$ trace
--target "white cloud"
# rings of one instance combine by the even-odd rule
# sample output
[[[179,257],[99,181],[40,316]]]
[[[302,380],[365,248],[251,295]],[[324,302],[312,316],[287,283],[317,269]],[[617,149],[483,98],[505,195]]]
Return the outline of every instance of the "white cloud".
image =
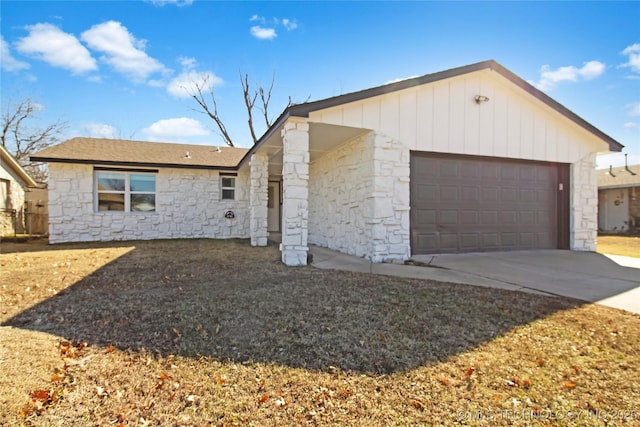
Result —
[[[286,18],[283,18],[281,22],[287,31],[291,31],[296,29],[297,27],[298,29],[298,25],[296,22]]]
[[[193,0],[145,0],[150,3],[151,3],[156,6],[162,7],[166,5],[174,5],[179,7],[190,6],[193,2]]]
[[[94,123],[87,123],[82,126],[85,132],[89,137],[102,138],[115,138],[118,132],[116,128],[112,126],[106,124]]]
[[[295,20],[287,18],[273,18],[269,20],[262,16],[255,14],[249,18],[249,21],[258,23],[261,25],[255,25],[250,28],[250,34],[255,37],[262,40],[270,40],[277,37],[276,27],[281,26],[287,31],[292,31],[298,28],[298,24]]]
[[[197,120],[185,117],[177,118],[159,120],[141,131],[147,135],[149,141],[177,141],[184,140],[184,138],[198,136],[205,136],[210,135],[210,131],[200,122]]]
[[[590,61],[585,63],[583,67],[578,70],[578,74],[585,80],[591,80],[597,78],[605,72],[606,66],[605,64],[598,61]]]
[[[167,87],[168,93],[177,98],[187,98],[197,91],[196,84],[201,88],[203,92],[209,92],[214,87],[221,84],[224,81],[210,71],[198,71],[192,70],[190,71],[184,71],[170,82]]]
[[[640,116],[640,102],[636,102],[627,106],[628,110],[628,115],[633,117]]]
[[[28,69],[31,67],[28,63],[15,59],[11,54],[8,43],[4,39],[0,34],[0,59],[1,57],[0,65],[3,70],[8,71],[19,71],[24,69]]]
[[[631,129],[640,128],[640,126],[638,123],[632,122],[627,122],[623,124],[623,127],[627,129]]]
[[[624,67],[628,67],[632,69],[635,73],[640,73],[640,43],[636,43],[629,46],[622,51],[622,54],[629,57],[628,62],[622,65]]]
[[[171,80],[167,86],[167,92],[173,96],[179,98],[187,98],[197,92],[197,85],[204,92],[208,92],[217,86],[223,83],[223,80],[210,71],[197,71],[197,59],[190,57],[179,57],[178,60],[182,67],[182,72],[178,76]]]
[[[269,40],[274,39],[277,35],[275,28],[267,28],[260,26],[253,26],[250,30],[251,35],[259,39],[264,40]]]
[[[178,59],[183,69],[188,70],[195,69],[197,65],[197,61],[195,58],[191,57],[179,57]]]
[[[136,81],[144,81],[153,73],[166,71],[164,65],[144,52],[146,41],[136,39],[121,23],[114,21],[109,21],[95,25],[81,35],[82,40],[86,42],[91,49],[105,53],[100,59],[110,65],[117,71]]]
[[[79,41],[74,35],[64,32],[56,26],[46,23],[39,23],[35,25],[26,27],[29,32],[29,35],[19,40],[16,44],[17,50],[26,55],[42,60],[53,66],[69,70],[75,74],[79,74],[91,71],[97,70],[97,63],[90,53]]]
[[[606,68],[605,64],[598,61],[588,61],[580,68],[573,66],[568,66],[560,67],[553,71],[548,65],[542,65],[540,72],[540,79],[536,86],[539,90],[550,90],[554,88],[557,83],[569,81],[570,82],[576,82],[580,80],[591,80],[596,78],[603,74]]]

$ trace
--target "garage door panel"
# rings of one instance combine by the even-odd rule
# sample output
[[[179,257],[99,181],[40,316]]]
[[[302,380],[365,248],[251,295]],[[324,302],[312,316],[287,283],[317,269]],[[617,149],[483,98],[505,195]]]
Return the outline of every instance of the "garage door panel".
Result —
[[[460,224],[463,225],[469,225],[478,226],[479,224],[479,212],[475,211],[460,211],[459,214]]]
[[[498,215],[499,215],[498,211],[482,211],[484,212],[480,212],[481,222],[482,225],[491,225],[493,226],[498,224]]]
[[[437,217],[437,212],[433,210],[421,210],[417,212],[417,226],[423,228],[431,226],[435,229],[435,225],[437,224],[436,215]]]
[[[416,254],[518,249],[557,248],[557,211],[558,164],[535,162],[510,159],[499,159],[469,156],[411,153],[411,221],[412,251]]]

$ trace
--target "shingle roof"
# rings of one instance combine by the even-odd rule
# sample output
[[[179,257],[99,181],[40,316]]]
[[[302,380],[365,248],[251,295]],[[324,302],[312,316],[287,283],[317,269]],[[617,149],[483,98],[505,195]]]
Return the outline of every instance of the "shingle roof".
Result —
[[[627,168],[636,174],[634,175],[624,168],[626,167],[614,167],[607,169],[597,170],[597,176],[598,188],[602,189],[611,188],[618,188],[640,186],[640,164],[631,165]]]
[[[57,145],[46,149],[32,156],[30,160],[57,163],[80,163],[131,166],[174,167],[181,168],[216,169],[235,169],[248,150],[244,148],[178,144],[125,140],[76,137]]]

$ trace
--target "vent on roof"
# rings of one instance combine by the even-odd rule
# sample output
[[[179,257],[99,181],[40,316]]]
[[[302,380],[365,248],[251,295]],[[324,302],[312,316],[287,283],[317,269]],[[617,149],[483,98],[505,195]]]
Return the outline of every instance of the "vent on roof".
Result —
[[[186,151],[184,157],[186,159],[190,159],[191,157],[189,151]]]
[[[632,171],[633,170],[629,169],[627,162],[627,158],[628,154],[625,153],[625,170],[633,176],[637,175],[637,173]]]

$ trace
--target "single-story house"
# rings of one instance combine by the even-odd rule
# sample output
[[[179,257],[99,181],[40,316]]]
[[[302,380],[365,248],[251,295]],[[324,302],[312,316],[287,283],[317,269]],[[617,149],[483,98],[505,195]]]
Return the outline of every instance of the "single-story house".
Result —
[[[289,106],[251,149],[205,147],[77,138],[40,152],[31,158],[49,163],[49,228],[50,242],[201,237],[217,238],[246,237],[256,246],[266,245],[269,231],[280,232],[282,260],[287,265],[306,265],[309,243],[380,262],[407,259],[414,254],[552,248],[592,251],[597,247],[597,187],[595,161],[597,153],[622,150],[622,145],[494,61],[490,60],[318,101]]]
[[[598,230],[603,233],[620,233],[640,231],[640,164],[621,167],[612,167],[597,171],[598,191]]]
[[[0,144],[0,236],[18,233],[24,233],[26,229],[25,222],[25,193],[37,187],[38,185],[17,160]]]

